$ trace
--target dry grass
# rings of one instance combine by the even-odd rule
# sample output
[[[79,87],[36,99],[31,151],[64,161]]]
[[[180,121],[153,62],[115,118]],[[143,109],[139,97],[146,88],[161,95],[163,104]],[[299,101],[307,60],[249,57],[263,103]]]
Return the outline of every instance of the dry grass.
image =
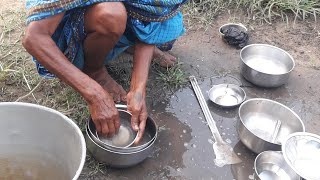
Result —
[[[189,29],[193,28],[194,22],[199,22],[197,23],[205,26],[203,27],[207,27],[214,23],[213,19],[215,18],[217,14],[226,9],[230,3],[229,1],[225,0],[190,0],[188,4],[184,7],[183,12],[184,16],[186,17],[185,20]]]
[[[315,22],[320,14],[320,0],[191,0],[184,9],[184,13],[188,20],[187,22],[189,26],[193,26],[191,22],[198,22],[206,27],[212,23],[215,16],[224,11],[232,9],[237,9],[239,8],[244,10],[252,20],[257,20],[264,21],[268,23],[272,23],[272,21],[280,17],[283,20],[288,22],[291,15],[295,16],[293,17],[294,24],[298,20],[304,20],[308,18],[313,18]]]
[[[38,76],[30,56],[25,51],[21,44],[21,40],[24,30],[25,14],[23,2],[18,2],[13,6],[4,6],[0,7],[0,101],[21,101],[40,104],[57,110],[68,116],[76,122],[83,131],[85,122],[88,117],[89,113],[85,102],[79,94],[69,87],[57,79],[43,79]],[[247,8],[250,16],[270,23],[275,17],[287,17],[287,12],[294,12],[296,19],[304,19],[312,16],[316,19],[319,14],[319,1],[275,0],[266,1],[260,0],[192,0],[183,11],[190,28],[194,19],[201,24],[207,26],[211,24],[212,20],[218,13],[228,9],[231,5],[240,7]],[[164,93],[163,89],[158,88],[160,85],[169,91],[173,91],[183,86],[186,82],[184,71],[181,70],[181,63],[176,66],[168,69],[162,69],[155,65],[152,66],[152,70],[151,77],[156,81],[150,81],[149,91]],[[125,63],[117,63],[109,66],[109,70],[111,70],[114,77],[118,79],[121,84],[128,90],[131,70],[132,65],[129,60]],[[89,169],[89,176],[99,173],[106,173],[105,165],[95,161],[88,155],[86,165]],[[155,98],[161,102],[161,97],[165,97],[165,93]]]
[[[72,89],[63,84],[57,79],[42,79],[37,73],[33,62],[22,46],[21,41],[24,32],[25,14],[22,2],[20,8],[14,7],[8,7],[5,9],[1,9],[0,14],[1,21],[0,26],[0,84],[1,86],[0,101],[21,101],[35,103],[56,109],[76,120],[80,127],[83,127],[84,118],[89,116],[85,103],[79,95]]]
[[[84,131],[86,119],[89,117],[89,113],[86,103],[80,95],[70,87],[56,79],[44,79],[39,76],[36,71],[35,66],[31,59],[31,56],[26,52],[22,46],[21,41],[24,31],[25,13],[22,3],[16,7],[0,8],[0,101],[19,101],[23,102],[34,103],[52,108],[58,110],[72,119],[78,124],[82,131]],[[130,56],[124,56],[108,66],[108,68],[114,78],[127,89],[129,89],[132,64]],[[86,162],[86,168],[87,170],[83,176],[90,178],[98,174],[104,174],[108,171],[105,165],[96,161],[88,154]],[[157,67],[157,73],[161,73],[161,76],[169,75],[172,71],[169,69],[160,69],[159,67],[153,66],[153,73]],[[158,98],[159,102],[162,99]],[[20,6],[22,8],[16,8]]]
[[[283,20],[288,21],[288,14],[294,14],[294,24],[297,19],[304,20],[307,18],[312,18],[316,21],[320,13],[320,0],[236,0],[236,4],[239,6],[243,6],[248,8],[248,13],[255,19],[260,19],[266,21],[267,23],[271,23],[275,17],[281,17]]]

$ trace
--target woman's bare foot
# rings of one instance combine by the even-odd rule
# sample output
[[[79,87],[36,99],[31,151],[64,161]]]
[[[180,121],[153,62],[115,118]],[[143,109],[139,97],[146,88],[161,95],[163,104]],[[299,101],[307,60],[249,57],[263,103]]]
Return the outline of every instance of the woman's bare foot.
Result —
[[[115,102],[127,101],[126,100],[126,92],[121,85],[118,84],[109,74],[106,68],[104,67],[99,70],[94,72],[89,72],[85,70],[84,71],[85,73],[101,85],[113,98]]]
[[[159,48],[155,47],[153,58],[153,61],[159,64],[160,66],[165,67],[169,67],[173,66],[176,62],[177,61],[176,57],[175,57],[167,52],[161,51]]]
[[[161,51],[159,48],[155,47],[153,58],[154,59],[152,60],[161,66],[166,68],[169,67],[173,66],[176,62],[177,61],[176,57],[173,56],[167,52]],[[129,48],[128,47],[127,51],[129,54],[133,54],[134,50],[134,48],[133,46]]]

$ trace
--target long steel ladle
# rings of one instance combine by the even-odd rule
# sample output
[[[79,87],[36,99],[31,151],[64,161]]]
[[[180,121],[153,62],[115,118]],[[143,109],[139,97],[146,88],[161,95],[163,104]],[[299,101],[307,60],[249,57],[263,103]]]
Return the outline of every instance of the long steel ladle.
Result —
[[[205,117],[215,141],[213,144],[213,148],[216,156],[216,158],[214,161],[217,166],[221,167],[227,164],[236,164],[241,162],[241,160],[236,154],[231,146],[223,140],[219,132],[215,122],[212,116],[204,98],[200,88],[195,77],[196,76],[190,76],[189,79],[190,81],[197,98]]]

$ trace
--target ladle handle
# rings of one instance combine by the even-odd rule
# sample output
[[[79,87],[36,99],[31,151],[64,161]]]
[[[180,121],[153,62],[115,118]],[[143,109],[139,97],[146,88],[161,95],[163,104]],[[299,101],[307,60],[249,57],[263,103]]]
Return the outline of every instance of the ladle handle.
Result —
[[[215,122],[212,116],[204,98],[200,88],[195,77],[194,76],[190,76],[189,79],[193,88],[199,103],[202,110],[204,114],[206,120],[208,124],[214,138],[216,142],[217,143],[221,144],[224,143],[224,142],[219,132]]]
[[[275,143],[275,141],[279,132],[281,125],[281,121],[279,120],[277,120],[274,132],[272,138],[272,143]]]
[[[127,105],[117,104],[115,104],[115,107],[120,109],[124,109],[127,110]]]

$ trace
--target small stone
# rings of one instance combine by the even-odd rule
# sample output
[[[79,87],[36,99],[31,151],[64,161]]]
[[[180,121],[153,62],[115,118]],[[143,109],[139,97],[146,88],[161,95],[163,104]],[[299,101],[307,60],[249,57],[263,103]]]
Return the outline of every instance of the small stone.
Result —
[[[186,133],[188,131],[184,130],[183,129],[183,133]]]

